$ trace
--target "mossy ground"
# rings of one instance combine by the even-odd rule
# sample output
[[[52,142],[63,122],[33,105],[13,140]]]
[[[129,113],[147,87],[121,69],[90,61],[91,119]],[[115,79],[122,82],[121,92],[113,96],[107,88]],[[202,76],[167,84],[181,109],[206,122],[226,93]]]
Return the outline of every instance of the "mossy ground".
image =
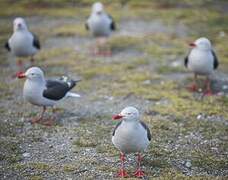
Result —
[[[56,112],[57,118],[55,126],[47,127],[40,125],[31,125],[28,121],[39,113],[40,108],[34,107],[23,101],[22,94],[23,82],[10,78],[15,70],[15,63],[14,58],[1,48],[0,64],[1,70],[0,83],[0,112],[1,116],[0,137],[0,179],[112,179],[117,171],[119,163],[119,153],[113,146],[111,142],[111,132],[116,123],[111,120],[112,114],[117,113],[127,105],[133,105],[140,109],[142,119],[149,125],[152,133],[152,142],[144,156],[143,167],[147,175],[146,179],[221,179],[228,175],[227,163],[228,135],[227,137],[228,103],[227,93],[224,87],[228,85],[228,50],[227,46],[228,36],[228,15],[226,11],[228,5],[226,1],[176,1],[163,0],[159,1],[153,1],[119,0],[106,2],[107,8],[117,22],[118,31],[107,41],[113,52],[111,57],[96,57],[90,54],[91,48],[95,42],[88,32],[84,31],[84,21],[89,14],[91,1],[85,0],[68,3],[64,1],[56,0],[52,2],[44,0],[39,1],[35,0],[29,1],[25,0],[20,2],[1,1],[0,38],[1,45],[5,42],[12,31],[11,23],[15,16],[22,16],[26,18],[30,27],[41,39],[42,49],[35,57],[37,65],[43,68],[47,76],[52,77],[63,75],[69,75],[76,79],[83,79],[74,90],[82,94],[82,99],[69,99],[59,104]],[[213,79],[213,87],[217,92],[224,91],[221,96],[203,97],[201,92],[197,93],[189,93],[185,87],[192,80],[191,75],[183,66],[183,60],[188,51],[188,43],[201,36],[207,36],[212,42],[220,60],[220,66]],[[135,167],[134,156],[130,155],[128,159],[127,168],[132,173]],[[198,81],[203,89],[203,78]],[[47,115],[52,115],[50,110]]]

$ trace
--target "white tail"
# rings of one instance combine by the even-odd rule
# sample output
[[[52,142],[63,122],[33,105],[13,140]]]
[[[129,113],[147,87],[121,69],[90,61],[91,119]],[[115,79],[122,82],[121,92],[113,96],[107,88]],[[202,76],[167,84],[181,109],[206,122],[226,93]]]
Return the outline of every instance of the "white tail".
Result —
[[[76,98],[82,97],[80,95],[76,93],[68,92],[66,95],[66,97],[78,97]]]

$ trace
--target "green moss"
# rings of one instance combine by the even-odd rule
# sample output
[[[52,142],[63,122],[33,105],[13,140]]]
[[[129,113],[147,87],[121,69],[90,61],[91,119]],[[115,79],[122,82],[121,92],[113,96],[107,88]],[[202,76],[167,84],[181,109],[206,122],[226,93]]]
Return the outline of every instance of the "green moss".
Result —
[[[1,159],[4,160],[9,163],[15,163],[21,160],[22,158],[20,149],[19,144],[19,142],[15,142],[9,139],[7,140],[1,140],[0,142],[1,146],[0,149]]]
[[[45,179],[41,176],[35,175],[30,177],[29,176],[30,180],[41,180]]]
[[[78,146],[81,147],[96,147],[97,143],[94,139],[95,138],[89,137],[82,137],[78,138],[75,142],[74,140],[73,144]]]
[[[199,152],[193,152],[192,154],[193,158],[193,162],[192,160],[194,166],[198,166],[199,167],[208,170],[206,171],[211,171],[216,168],[221,169],[219,170],[225,169],[226,163],[227,163],[225,159],[223,158],[219,158],[216,156],[211,155],[207,152],[208,153],[205,153],[201,151]]]
[[[132,48],[136,49],[139,48],[143,41],[143,38],[139,37],[129,36],[116,36],[109,39],[108,43],[112,50],[113,51],[122,51],[128,49],[134,49]]]
[[[183,67],[173,67],[166,65],[158,67],[157,71],[159,72],[157,73],[165,74],[172,73],[183,72],[184,71]]]
[[[84,26],[80,24],[76,25],[72,24],[68,25],[62,26],[60,28],[56,28],[53,33],[54,35],[63,37],[68,36],[88,36],[88,32],[86,32],[86,30]]]
[[[35,162],[33,163],[29,163],[29,167],[34,169],[42,171],[46,171],[52,168],[51,167],[51,166],[46,163],[40,162]]]
[[[77,165],[67,164],[63,166],[63,171],[66,172],[72,172],[77,170],[78,169]]]
[[[68,54],[68,53],[72,52],[72,49],[68,48],[54,48],[50,49],[44,49],[40,52],[38,54],[36,57],[36,59],[40,61],[44,61],[48,59],[60,58],[59,57],[59,56],[63,56]],[[47,61],[46,63],[48,64]],[[52,61],[51,63],[53,63]],[[56,61],[55,63],[57,63]],[[59,65],[58,63],[57,65]]]

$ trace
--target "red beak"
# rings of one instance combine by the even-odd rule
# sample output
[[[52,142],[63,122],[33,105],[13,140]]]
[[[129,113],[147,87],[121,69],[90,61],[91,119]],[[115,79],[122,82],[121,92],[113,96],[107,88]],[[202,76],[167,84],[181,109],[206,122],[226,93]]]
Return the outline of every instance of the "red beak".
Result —
[[[117,115],[113,115],[112,118],[113,120],[117,120],[123,118],[123,116],[119,114]]]
[[[26,77],[25,73],[22,72],[18,72],[16,75],[17,78],[21,79]]]
[[[192,47],[196,47],[196,44],[194,43],[190,43],[189,46]]]

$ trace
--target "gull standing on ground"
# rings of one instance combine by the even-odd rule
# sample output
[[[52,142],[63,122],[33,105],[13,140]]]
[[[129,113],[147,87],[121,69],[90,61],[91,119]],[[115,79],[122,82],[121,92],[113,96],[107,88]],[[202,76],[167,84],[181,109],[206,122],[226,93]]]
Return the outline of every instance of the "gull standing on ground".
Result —
[[[17,74],[18,79],[19,78],[26,78],[26,80],[24,84],[23,95],[25,99],[29,102],[34,105],[40,106],[44,107],[40,117],[35,118],[30,122],[34,123],[42,121],[43,119],[44,114],[46,110],[46,107],[50,106],[53,107],[54,105],[65,97],[81,97],[78,94],[70,92],[70,91],[76,84],[79,80],[77,81],[72,80],[67,77],[64,76],[58,80],[46,80],[43,72],[40,68],[36,67],[30,67],[25,73],[21,72]],[[52,120],[50,120],[45,122],[42,124],[50,125],[52,124]]]
[[[198,75],[202,75],[206,76],[206,82],[205,80],[206,89],[204,93],[204,95],[208,96],[212,95],[211,85],[209,77],[218,66],[219,64],[218,59],[212,47],[211,42],[206,38],[202,37],[198,39],[193,43],[189,43],[192,48],[190,52],[186,58],[185,59],[185,67],[187,68],[194,73],[194,83],[188,88],[192,91],[197,91],[198,89],[196,84],[197,82],[197,77]]]
[[[8,51],[12,52],[12,54],[19,58],[24,57],[29,57],[31,58],[30,60],[32,64],[34,60],[33,56],[37,53],[37,51],[41,48],[39,40],[37,36],[29,31],[25,21],[23,18],[19,17],[18,17],[14,20],[13,25],[13,31],[14,31],[12,35],[6,43],[5,42],[5,47]],[[17,64],[20,68],[21,71],[22,67],[23,64],[20,58],[17,62]]]
[[[106,42],[106,38],[110,36],[112,31],[116,30],[116,26],[114,21],[112,17],[108,14],[105,11],[102,3],[98,2],[97,2],[93,4],[92,8],[92,12],[85,25],[86,29],[91,31],[89,32],[91,32],[93,36],[97,38],[97,46],[95,50],[94,51],[95,54],[102,55],[111,55],[111,50],[109,46],[108,48],[107,46],[106,51],[102,51],[101,47],[102,48]]]
[[[139,177],[143,177],[144,173],[141,169],[141,164],[142,158],[140,154],[140,153],[146,149],[149,144],[151,140],[151,134],[149,129],[147,125],[139,119],[139,112],[136,108],[132,107],[127,107],[122,110],[120,114],[112,116],[114,120],[121,120],[116,126],[113,132],[112,137],[112,141],[115,147],[120,150],[121,155],[120,156],[121,164],[121,168],[118,174],[119,177],[128,177],[128,175],[124,168],[125,154],[130,153],[138,153],[137,156],[137,169],[134,174],[134,176]]]

